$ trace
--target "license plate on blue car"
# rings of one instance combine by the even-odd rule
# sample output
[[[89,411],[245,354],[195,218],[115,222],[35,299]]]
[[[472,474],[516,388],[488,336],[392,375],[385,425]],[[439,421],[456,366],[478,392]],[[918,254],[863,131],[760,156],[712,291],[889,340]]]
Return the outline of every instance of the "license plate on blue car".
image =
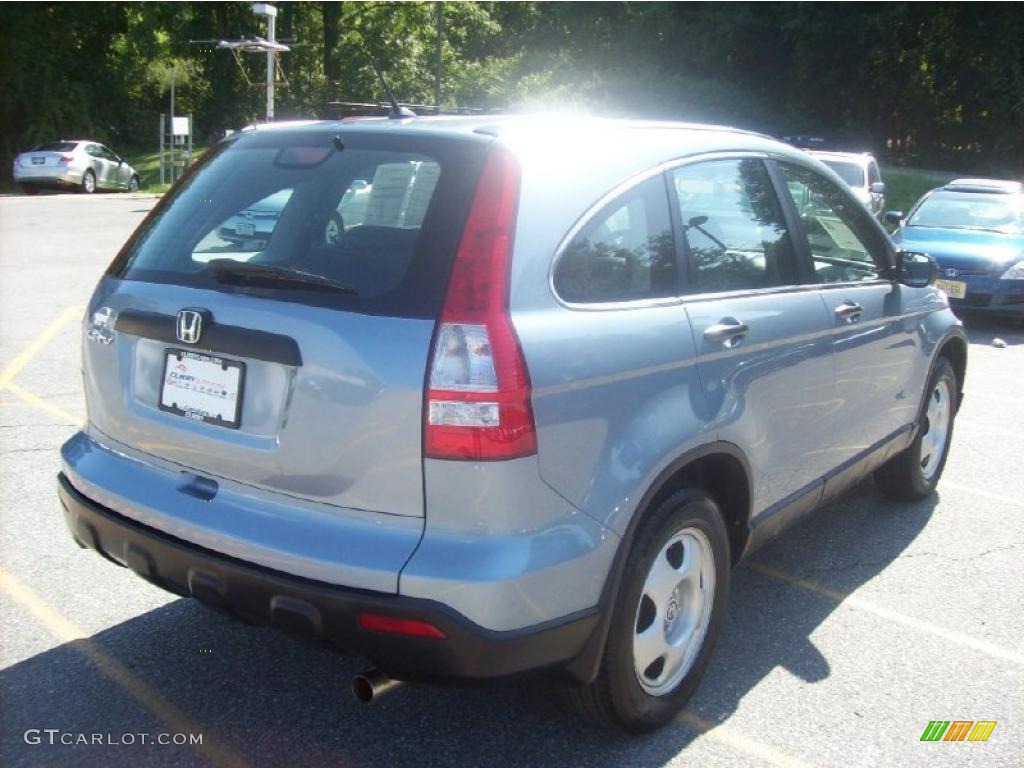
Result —
[[[239,427],[245,364],[202,353],[179,349],[167,349],[165,353],[165,365],[159,405],[160,409],[194,420],[234,429]]]
[[[966,297],[967,293],[967,287],[965,282],[953,280],[939,279],[936,282],[936,286],[945,292],[950,298],[957,299],[962,299]]]

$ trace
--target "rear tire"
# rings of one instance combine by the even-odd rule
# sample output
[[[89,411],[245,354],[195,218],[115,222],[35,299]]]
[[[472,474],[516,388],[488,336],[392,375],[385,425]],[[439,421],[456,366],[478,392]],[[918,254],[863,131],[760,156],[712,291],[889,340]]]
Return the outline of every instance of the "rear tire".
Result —
[[[671,721],[683,708],[696,689],[708,665],[725,614],[730,578],[730,553],[725,525],[716,503],[699,489],[683,489],[670,496],[643,522],[630,551],[613,611],[605,650],[596,680],[589,684],[563,683],[565,698],[581,715],[603,727],[618,727],[637,734],[652,731]]]
[[[916,437],[911,445],[876,470],[875,482],[884,495],[899,501],[916,501],[926,498],[935,490],[944,469],[952,438],[959,390],[955,370],[947,358],[940,358],[929,380],[921,413]]]
[[[94,172],[90,169],[85,172],[80,186],[80,191],[86,194],[92,194],[96,189],[96,180]]]

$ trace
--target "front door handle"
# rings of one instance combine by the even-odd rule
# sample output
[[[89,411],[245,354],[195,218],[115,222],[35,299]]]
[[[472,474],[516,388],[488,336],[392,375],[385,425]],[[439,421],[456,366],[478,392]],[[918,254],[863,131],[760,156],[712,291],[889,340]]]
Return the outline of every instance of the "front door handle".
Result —
[[[863,312],[862,306],[852,301],[845,301],[837,306],[834,311],[835,317],[848,323],[855,323],[859,321]]]
[[[731,348],[739,345],[750,329],[747,325],[732,318],[725,318],[717,323],[707,327],[702,334],[707,341],[721,343],[725,346]]]

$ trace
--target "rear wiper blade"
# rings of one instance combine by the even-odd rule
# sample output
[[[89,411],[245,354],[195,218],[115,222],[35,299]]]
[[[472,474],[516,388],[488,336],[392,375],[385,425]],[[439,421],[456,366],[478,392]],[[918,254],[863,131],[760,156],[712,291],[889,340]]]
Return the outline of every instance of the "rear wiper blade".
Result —
[[[214,259],[208,262],[207,268],[218,282],[241,282],[251,284],[268,284],[327,291],[352,295],[359,295],[355,289],[343,283],[321,275],[300,270],[271,265],[242,262],[231,259]]]

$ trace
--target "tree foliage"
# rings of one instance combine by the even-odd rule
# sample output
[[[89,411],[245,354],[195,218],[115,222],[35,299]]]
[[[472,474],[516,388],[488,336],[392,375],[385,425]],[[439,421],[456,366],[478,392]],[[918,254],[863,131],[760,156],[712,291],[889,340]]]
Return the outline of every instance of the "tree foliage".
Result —
[[[442,104],[505,111],[524,109],[588,110],[595,113],[724,122],[776,134],[813,134],[910,162],[977,170],[1024,171],[1024,15],[1014,3],[601,3],[468,2],[443,4]],[[7,157],[39,140],[83,135],[125,146],[144,146],[157,141],[156,114],[167,111],[171,64],[176,83],[176,113],[195,113],[199,137],[257,120],[263,115],[265,56],[243,54],[240,65],[228,52],[188,41],[265,33],[264,22],[243,2],[146,3],[12,3],[5,6],[7,42],[0,52],[0,148]],[[436,3],[279,2],[278,34],[300,43],[280,59],[284,77],[277,103],[278,117],[336,117],[332,101],[382,101],[385,96],[369,64],[367,52],[379,62],[398,98],[413,103],[435,102]]]

